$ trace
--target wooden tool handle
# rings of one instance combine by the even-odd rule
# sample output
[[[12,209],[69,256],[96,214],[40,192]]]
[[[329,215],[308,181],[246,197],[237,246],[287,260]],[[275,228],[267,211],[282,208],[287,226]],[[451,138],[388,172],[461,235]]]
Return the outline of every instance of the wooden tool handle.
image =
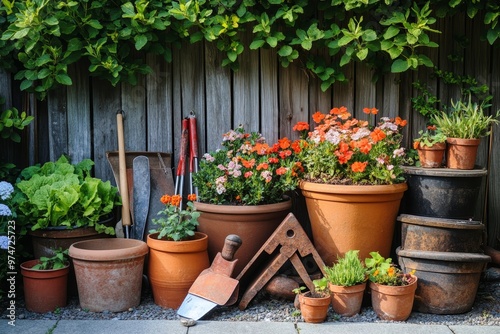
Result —
[[[119,161],[119,167],[120,193],[122,200],[122,226],[131,226],[130,207],[127,177],[126,165],[125,150],[124,141],[123,118],[123,111],[119,110],[117,113],[117,131],[118,139]]]
[[[226,236],[225,242],[223,248],[221,252],[221,255],[224,259],[228,261],[232,261],[237,250],[238,250],[242,243],[242,241],[240,237],[234,234],[233,234]]]

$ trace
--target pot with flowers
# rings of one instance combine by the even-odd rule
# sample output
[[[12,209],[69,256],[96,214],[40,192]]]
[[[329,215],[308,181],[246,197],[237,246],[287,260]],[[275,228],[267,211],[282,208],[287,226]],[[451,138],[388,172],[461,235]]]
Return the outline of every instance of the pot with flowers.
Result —
[[[415,293],[417,286],[417,278],[413,272],[409,273],[405,273],[393,264],[391,258],[385,258],[377,252],[371,252],[370,257],[365,259],[368,275],[370,282],[369,286],[371,295],[372,307],[379,318],[383,320],[404,321],[409,317],[413,308]]]
[[[398,117],[393,119],[382,117],[377,125],[370,125],[369,122],[353,118],[345,107],[332,109],[328,115],[318,112],[313,115],[316,126],[314,130],[308,133],[308,123],[300,122],[293,128],[301,133],[300,149],[298,155],[304,169],[304,174],[299,185],[305,198],[314,242],[317,250],[327,265],[331,265],[340,256],[344,256],[348,250],[357,249],[361,258],[367,257],[370,251],[376,250],[387,257],[390,253],[395,221],[403,193],[407,189],[401,165],[406,151],[401,146],[402,137],[401,130],[407,122]],[[365,113],[375,115],[378,110],[374,108],[364,108]]]
[[[421,167],[426,168],[436,168],[442,166],[444,154],[446,149],[446,141],[447,137],[434,125],[428,125],[426,131],[422,130],[419,131],[420,137],[416,138],[413,143],[413,148],[417,150],[420,164]]]
[[[210,265],[207,251],[208,243],[208,236],[204,233],[196,231],[200,214],[195,208],[192,202],[196,200],[196,194],[189,194],[185,209],[180,207],[181,195],[165,195],[160,198],[166,208],[158,213],[159,218],[152,220],[158,227],[150,232],[147,238],[147,244],[150,248],[148,264],[148,276],[153,295],[154,301],[157,305],[167,308],[177,309],[185,298],[191,286],[200,273]]]
[[[271,235],[290,211],[292,203],[290,198],[285,196],[287,192],[296,189],[302,168],[297,156],[299,145],[285,137],[272,144],[268,144],[263,136],[256,132],[247,133],[242,126],[223,134],[222,148],[204,155],[200,162],[199,170],[194,176],[193,183],[198,189],[199,201],[193,204],[200,213],[198,231],[205,233],[209,236],[209,256],[211,261],[223,247],[226,236],[234,233],[242,238],[242,244],[237,254],[238,262],[234,272],[237,276]]]

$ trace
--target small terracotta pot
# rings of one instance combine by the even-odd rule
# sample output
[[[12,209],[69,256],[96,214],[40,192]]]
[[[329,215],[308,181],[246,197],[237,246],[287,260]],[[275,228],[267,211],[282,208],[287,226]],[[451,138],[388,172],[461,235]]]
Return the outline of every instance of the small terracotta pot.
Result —
[[[299,300],[301,315],[305,322],[312,323],[319,323],[324,322],[327,316],[329,306],[331,302],[331,298],[329,295],[324,297],[311,297],[309,292],[299,295]]]
[[[347,286],[340,286],[329,283],[329,288],[331,295],[332,309],[339,315],[348,317],[356,315],[360,312],[364,294],[366,287],[366,281],[364,283],[346,287]]]
[[[67,283],[69,271],[69,263],[65,268],[50,270],[35,270],[31,268],[40,262],[37,260],[30,260],[21,264],[21,273],[23,277],[24,289],[24,294],[26,309],[33,312],[43,313],[53,311],[57,308],[66,306],[67,302]]]
[[[423,146],[420,144],[417,150],[421,167],[428,168],[437,168],[442,166],[444,156],[446,148],[446,143],[438,143],[431,146]]]
[[[81,308],[94,312],[100,312],[104,311],[119,312],[138,306],[140,302],[144,262],[148,249],[146,243],[140,240],[116,238],[98,239],[77,242],[71,245],[69,249],[69,254],[73,261],[77,284],[80,304]]]
[[[415,278],[409,285],[401,286],[391,286],[370,282],[369,286],[371,290],[371,300],[373,308],[378,317],[383,320],[398,321],[404,321],[409,318],[413,307],[415,292],[417,288],[417,276],[411,276]]]
[[[210,266],[207,249],[208,245],[208,237],[205,233],[196,232],[193,240],[180,241],[158,240],[157,237],[158,233],[148,235],[147,239],[147,243],[150,248],[150,252],[148,262],[148,275],[153,294],[154,302],[161,307],[168,308],[177,309],[181,304],[187,295],[189,289],[201,272]]]
[[[446,164],[448,168],[457,169],[462,169],[469,170],[474,169],[477,153],[478,147],[480,143],[480,139],[472,139],[452,138],[448,138],[447,141],[446,160]]]

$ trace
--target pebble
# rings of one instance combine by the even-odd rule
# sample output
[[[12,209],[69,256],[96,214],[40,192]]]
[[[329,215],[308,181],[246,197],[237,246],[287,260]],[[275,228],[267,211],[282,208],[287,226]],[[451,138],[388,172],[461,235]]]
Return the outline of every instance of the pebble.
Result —
[[[92,312],[80,309],[77,297],[70,298],[68,305],[60,310],[58,314],[52,313],[40,314],[27,311],[22,300],[15,301],[18,319],[27,319],[34,320],[39,319],[110,320],[180,320],[175,310],[162,308],[154,303],[150,290],[143,291],[140,305],[123,312]],[[463,314],[451,315],[441,315],[413,312],[406,323],[421,324],[450,325],[493,325],[500,326],[500,279],[492,280],[497,272],[485,276],[488,280],[481,280],[475,302],[471,311]],[[303,322],[302,318],[295,308],[292,301],[274,298],[264,291],[260,291],[245,310],[241,311],[237,305],[226,307],[216,307],[202,319],[204,320],[219,321],[263,321],[286,322]],[[341,317],[330,308],[326,321],[333,322],[382,322],[370,306],[365,306],[358,315],[351,317]]]

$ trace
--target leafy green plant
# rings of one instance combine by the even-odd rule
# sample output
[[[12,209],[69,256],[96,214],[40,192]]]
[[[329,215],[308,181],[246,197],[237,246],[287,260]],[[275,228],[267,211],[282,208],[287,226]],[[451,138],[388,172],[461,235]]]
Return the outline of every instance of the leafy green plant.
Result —
[[[50,257],[40,257],[39,263],[32,267],[32,269],[37,270],[48,270],[61,269],[66,267],[69,265],[68,256],[68,249],[63,250],[59,249],[54,251],[54,256]]]
[[[109,181],[105,182],[90,175],[91,168],[95,164],[88,158],[73,166],[65,156],[61,156],[56,162],[48,162],[41,166],[37,165],[28,167],[23,170],[16,185],[20,191],[15,200],[19,208],[19,212],[25,221],[32,224],[31,230],[43,229],[49,227],[62,226],[67,228],[93,226],[99,233],[115,234],[114,226],[106,226],[100,222],[104,218],[108,217],[113,213],[113,209],[122,203],[117,188],[111,185]]]
[[[167,207],[158,213],[161,217],[157,219],[153,219],[153,223],[157,224],[158,228],[148,231],[151,233],[159,233],[156,239],[163,239],[176,241],[185,240],[192,236],[194,236],[200,214],[196,210],[192,201],[196,200],[196,195],[191,193],[188,197],[188,201],[186,204],[186,209],[182,209],[180,206],[181,202],[181,195],[165,195],[161,197],[161,202]]]
[[[420,147],[431,147],[436,144],[441,143],[445,143],[447,138],[442,132],[442,131],[435,126],[429,125],[426,130],[420,130],[419,133],[420,136],[414,139],[413,148],[416,149]]]
[[[325,272],[325,276],[329,283],[340,286],[351,286],[363,283],[366,279],[366,269],[363,264],[358,255],[360,251],[356,250],[350,250],[345,253],[344,257],[338,257],[338,262],[329,267],[327,266],[324,268]]]
[[[172,50],[183,42],[195,43],[212,42],[225,56],[221,64],[237,70],[239,56],[248,51],[269,48],[275,49],[284,68],[294,61],[300,61],[322,80],[321,89],[325,90],[336,81],[346,81],[342,68],[351,62],[362,62],[380,71],[402,72],[422,66],[432,66],[432,62],[421,50],[439,46],[432,38],[440,32],[434,27],[437,17],[451,16],[457,12],[466,12],[469,18],[477,17],[487,27],[486,38],[490,44],[496,43],[500,34],[500,7],[494,0],[468,1],[417,1],[335,0],[331,1],[233,0],[137,0],[118,3],[110,0],[54,1],[44,0],[16,1],[4,0],[0,6],[0,65],[16,74],[15,78],[20,81],[21,89],[34,92],[41,98],[45,97],[48,90],[58,85],[72,85],[72,79],[68,73],[68,67],[81,59],[87,60],[89,74],[106,79],[114,85],[120,82],[137,83],[137,75],[151,71],[141,56],[145,54],[158,54],[168,61],[172,60]],[[328,55],[320,58],[315,52],[318,48],[328,50]],[[243,42],[242,35],[251,36],[249,45]],[[340,62],[329,62],[329,57],[339,56]]]
[[[309,291],[310,293],[310,297],[317,298],[328,296],[330,292],[328,288],[328,281],[325,277],[321,277],[323,278],[313,280],[312,282],[314,286],[314,291]],[[297,294],[303,293],[307,290],[305,286],[301,286],[299,287],[292,290],[292,291]]]
[[[459,100],[456,102],[451,101],[452,108],[449,113],[444,111],[433,117],[433,121],[442,132],[445,135],[450,138],[477,139],[489,135],[490,131],[492,125],[499,123],[498,117],[500,117],[500,110],[497,111],[496,115],[486,115],[484,109],[490,107],[484,99],[481,103],[473,102],[470,94],[467,101]]]
[[[23,111],[21,113],[14,107],[9,109],[3,110],[0,114],[0,137],[4,139],[9,139],[18,143],[22,140],[18,132],[22,130],[32,122],[34,118],[33,116],[27,116],[27,113]],[[5,101],[4,97],[0,97],[0,105],[4,105]]]
[[[402,270],[394,265],[391,258],[385,258],[377,252],[370,252],[370,258],[365,259],[365,263],[369,280],[376,283],[384,285],[395,286],[400,286],[407,285],[413,282],[413,278],[414,272],[408,273],[403,273]]]

